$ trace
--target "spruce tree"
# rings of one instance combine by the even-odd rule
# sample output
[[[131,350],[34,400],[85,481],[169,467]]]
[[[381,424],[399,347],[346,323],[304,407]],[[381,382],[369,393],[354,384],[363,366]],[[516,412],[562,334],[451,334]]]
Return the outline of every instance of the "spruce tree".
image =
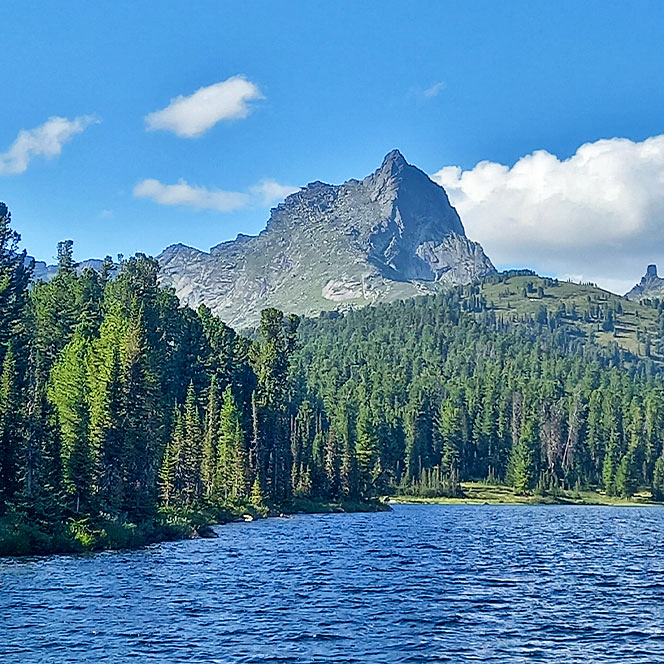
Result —
[[[104,412],[100,422],[98,458],[101,464],[99,486],[100,500],[106,511],[115,514],[120,510],[124,499],[124,484],[125,476],[123,460],[123,452],[125,451],[124,426],[128,406],[123,399],[122,370],[119,349],[114,346],[111,355],[108,379],[104,388],[103,396]]]

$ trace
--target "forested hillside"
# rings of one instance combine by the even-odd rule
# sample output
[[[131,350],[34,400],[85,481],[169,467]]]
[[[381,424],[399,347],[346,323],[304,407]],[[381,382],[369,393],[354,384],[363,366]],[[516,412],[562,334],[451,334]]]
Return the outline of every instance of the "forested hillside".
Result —
[[[88,268],[78,275],[70,241],[58,245],[58,273],[48,282],[33,283],[6,206],[0,204],[0,552],[45,551],[126,544],[137,529],[151,527],[146,539],[163,537],[166,528],[203,511],[229,507],[279,509],[295,498],[355,501],[397,492],[427,496],[459,496],[463,479],[511,484],[521,494],[593,487],[614,495],[630,496],[639,488],[649,489],[656,500],[664,498],[664,391],[661,374],[663,305],[630,303],[592,287],[560,283],[525,272],[494,275],[480,285],[455,288],[446,293],[305,320],[267,308],[251,339],[237,334],[203,306],[196,311],[181,305],[172,290],[157,286],[158,262],[142,254],[123,261],[118,274],[109,258],[98,272]]]
[[[617,341],[599,343],[595,336],[615,334],[616,320],[637,313],[623,309],[621,299],[587,287],[575,287],[584,295],[567,307],[557,298],[547,298],[547,291],[573,290],[573,285],[548,281],[546,292],[535,274],[514,273],[490,277],[484,285],[458,288],[446,293],[304,322],[301,328],[302,347],[298,355],[298,366],[313,394],[319,395],[337,438],[351,437],[365,480],[381,486],[400,486],[405,492],[426,495],[458,495],[461,480],[486,480],[511,484],[520,492],[599,487],[614,495],[631,496],[639,486],[652,487],[654,496],[661,499],[664,486],[662,443],[664,439],[664,394],[659,363],[651,357],[662,353],[653,335],[662,325],[662,305],[638,308],[650,331],[641,346],[644,358],[625,350]],[[487,302],[485,291],[507,292],[517,284],[519,299],[513,298],[511,308]],[[595,297],[607,299],[597,305]]]

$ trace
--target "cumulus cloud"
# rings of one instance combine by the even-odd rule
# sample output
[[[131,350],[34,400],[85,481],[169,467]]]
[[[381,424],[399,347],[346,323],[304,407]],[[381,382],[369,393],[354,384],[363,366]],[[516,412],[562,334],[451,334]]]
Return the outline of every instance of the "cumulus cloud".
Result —
[[[43,124],[31,130],[21,130],[17,137],[6,152],[0,155],[0,175],[7,175],[20,174],[26,171],[33,157],[40,156],[51,158],[60,154],[63,146],[74,136],[82,132],[90,125],[99,121],[93,116],[86,115],[77,117],[72,120],[62,117],[55,116],[50,118]]]
[[[423,92],[424,96],[428,98],[436,97],[445,89],[446,85],[444,81],[440,81],[433,84]]]
[[[201,210],[205,209],[223,212],[230,212],[240,209],[268,205],[283,198],[297,189],[289,186],[282,185],[273,180],[263,180],[257,185],[250,187],[248,192],[235,192],[190,185],[183,179],[179,180],[177,184],[164,184],[155,179],[147,179],[138,183],[134,188],[133,193],[135,197],[149,199],[162,205],[177,206],[186,206]]]
[[[191,138],[200,137],[220,121],[246,118],[252,108],[251,102],[264,98],[258,86],[241,74],[209,86],[200,88],[190,96],[179,96],[172,99],[167,107],[148,114],[145,119],[148,130],[164,130],[174,132],[178,137]]]
[[[431,177],[444,187],[461,216],[469,236],[482,244],[494,263],[500,266],[528,266],[545,273],[595,282],[614,291],[625,291],[643,274],[646,264],[664,260],[664,134],[638,142],[622,138],[605,139],[582,145],[570,159],[563,160],[543,150],[524,156],[511,167],[487,160],[466,171],[454,166],[442,168]]]
[[[264,179],[257,185],[250,187],[249,191],[257,200],[261,200],[265,206],[282,200],[290,194],[298,190],[298,188],[287,185],[283,185],[272,179]]]

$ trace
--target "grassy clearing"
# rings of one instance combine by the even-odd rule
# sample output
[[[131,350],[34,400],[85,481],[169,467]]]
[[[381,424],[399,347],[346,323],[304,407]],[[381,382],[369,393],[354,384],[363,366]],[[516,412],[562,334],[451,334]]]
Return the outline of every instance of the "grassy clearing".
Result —
[[[594,491],[560,491],[555,495],[545,495],[535,494],[527,496],[517,495],[511,487],[477,482],[462,482],[463,497],[455,498],[422,498],[413,496],[401,495],[391,498],[391,502],[400,503],[445,504],[500,504],[551,505],[598,505],[621,506],[648,505],[658,505],[663,504],[652,501],[650,492],[644,491],[636,494],[630,499],[607,496],[604,492]]]

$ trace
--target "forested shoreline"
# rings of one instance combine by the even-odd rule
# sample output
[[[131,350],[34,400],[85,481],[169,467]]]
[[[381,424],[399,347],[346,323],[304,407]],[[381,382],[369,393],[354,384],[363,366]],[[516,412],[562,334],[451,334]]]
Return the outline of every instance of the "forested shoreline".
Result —
[[[235,332],[203,306],[196,311],[181,305],[172,290],[158,287],[158,262],[140,253],[116,265],[107,257],[100,271],[77,272],[70,240],[58,245],[58,273],[48,282],[31,283],[31,271],[5,205],[0,208],[0,554],[33,553],[133,545],[186,534],[196,526],[246,513],[261,514],[287,509],[296,500],[355,504],[394,493],[427,497],[462,495],[462,480],[508,484],[521,494],[594,489],[625,498],[645,488],[656,501],[664,498],[664,392],[659,364],[570,334],[564,319],[584,313],[542,309],[537,315],[512,322],[498,316],[472,285],[441,294],[302,321],[274,309],[263,310],[259,327],[246,337]]]
[[[303,498],[303,509],[315,509],[307,499],[347,502],[356,510],[372,493],[359,484],[354,453],[348,445],[333,461],[339,469],[338,483],[321,486],[308,456],[321,438],[322,419],[300,394],[292,363],[299,319],[273,309],[265,310],[252,339],[237,334],[202,305],[197,311],[181,306],[173,291],[157,286],[158,262],[142,254],[121,261],[119,270],[108,257],[99,272],[89,269],[77,274],[71,240],[58,244],[58,272],[51,281],[30,284],[31,267],[18,249],[20,238],[11,228],[9,210],[2,204],[0,218],[0,553],[44,552],[119,545],[153,539],[176,537],[207,521],[227,520],[237,514],[264,514],[289,508],[294,498]]]
[[[664,392],[660,365],[647,358],[640,358],[613,345],[603,347],[580,335],[564,323],[585,313],[540,308],[539,314],[509,322],[498,316],[473,285],[438,295],[358,310],[341,317],[334,314],[302,323],[299,368],[329,414],[343,422],[350,408],[361,432],[370,421],[377,439],[381,471],[403,492],[424,497],[461,495],[461,480],[511,485],[519,493],[554,494],[558,491],[598,489],[610,496],[632,497],[639,489],[648,490],[656,501],[664,497]],[[655,302],[661,328],[663,319],[661,303]],[[509,279],[509,273],[492,279]]]

